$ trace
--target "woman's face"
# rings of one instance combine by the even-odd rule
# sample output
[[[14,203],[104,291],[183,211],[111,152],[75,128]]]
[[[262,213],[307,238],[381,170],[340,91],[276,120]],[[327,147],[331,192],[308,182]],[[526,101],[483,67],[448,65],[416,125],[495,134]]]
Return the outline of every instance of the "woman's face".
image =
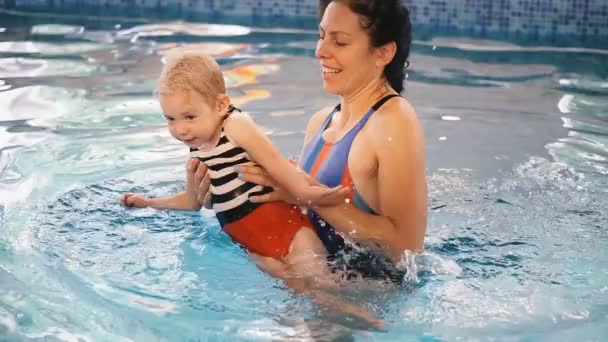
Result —
[[[377,79],[381,77],[383,69],[377,65],[378,61],[376,51],[371,46],[369,34],[362,27],[362,17],[351,11],[348,6],[340,2],[332,2],[327,6],[319,27],[320,34],[316,49],[316,56],[320,59],[324,87],[327,92],[338,95],[347,96],[353,93]]]

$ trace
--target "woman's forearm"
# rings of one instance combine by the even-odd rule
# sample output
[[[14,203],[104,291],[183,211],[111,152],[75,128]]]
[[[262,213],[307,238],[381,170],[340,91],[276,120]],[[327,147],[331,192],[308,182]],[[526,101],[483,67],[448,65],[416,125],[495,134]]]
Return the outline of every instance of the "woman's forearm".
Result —
[[[351,204],[342,204],[337,206],[315,208],[315,211],[327,222],[339,232],[346,235],[352,239],[367,245],[376,246],[380,246],[387,249],[392,254],[401,254],[400,248],[396,243],[399,239],[397,232],[397,228],[393,222],[385,216],[370,214],[358,208]]]

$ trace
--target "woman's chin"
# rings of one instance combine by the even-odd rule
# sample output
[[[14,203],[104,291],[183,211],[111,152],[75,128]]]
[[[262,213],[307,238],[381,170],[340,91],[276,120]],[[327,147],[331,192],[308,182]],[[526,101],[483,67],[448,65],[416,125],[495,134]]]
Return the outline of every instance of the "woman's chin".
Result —
[[[341,92],[339,88],[334,85],[327,83],[329,82],[324,81],[323,84],[324,89],[327,93],[335,95],[341,95],[342,92]]]

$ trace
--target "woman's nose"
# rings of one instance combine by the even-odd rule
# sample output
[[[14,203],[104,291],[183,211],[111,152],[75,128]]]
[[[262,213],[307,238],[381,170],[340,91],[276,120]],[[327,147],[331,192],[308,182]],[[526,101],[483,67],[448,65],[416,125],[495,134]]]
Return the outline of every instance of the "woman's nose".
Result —
[[[321,39],[319,39],[317,43],[315,53],[316,57],[320,59],[324,59],[328,57],[327,52],[327,50],[325,40]]]

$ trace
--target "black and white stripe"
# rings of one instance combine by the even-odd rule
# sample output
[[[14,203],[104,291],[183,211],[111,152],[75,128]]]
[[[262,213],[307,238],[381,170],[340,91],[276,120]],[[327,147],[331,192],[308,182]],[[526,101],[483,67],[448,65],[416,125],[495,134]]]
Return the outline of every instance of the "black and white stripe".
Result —
[[[245,150],[229,141],[222,129],[219,141],[215,147],[209,151],[204,151],[194,148],[190,148],[190,157],[198,159],[207,166],[211,181],[210,190],[212,194],[212,201],[213,209],[216,213],[222,225],[235,221],[239,219],[254,210],[258,205],[253,203],[248,200],[250,195],[256,195],[268,192],[272,190],[259,185],[241,180],[234,168],[236,165],[256,165],[251,160],[248,154]]]

